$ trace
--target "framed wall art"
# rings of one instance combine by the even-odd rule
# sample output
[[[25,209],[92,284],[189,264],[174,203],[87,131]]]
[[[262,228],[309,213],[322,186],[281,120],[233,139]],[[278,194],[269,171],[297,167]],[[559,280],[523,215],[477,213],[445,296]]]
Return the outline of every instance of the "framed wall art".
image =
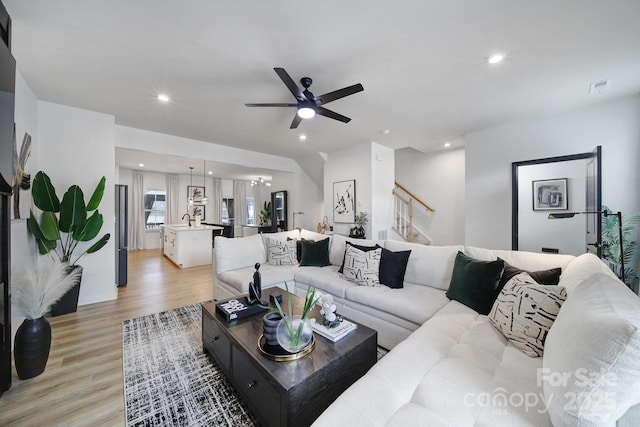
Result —
[[[333,187],[333,221],[336,223],[355,223],[355,211],[356,207],[355,200],[355,180],[349,180],[347,181],[334,182]]]
[[[201,221],[205,221],[205,206],[203,205],[195,205],[195,204],[189,207],[189,213],[193,221],[193,219],[198,215],[202,216],[201,217]]]
[[[205,187],[203,186],[187,186],[188,192],[187,190],[187,195],[188,199],[197,200],[199,200],[205,197]]]
[[[544,210],[568,210],[568,205],[567,178],[560,179],[553,179],[532,181],[533,189],[533,211]]]

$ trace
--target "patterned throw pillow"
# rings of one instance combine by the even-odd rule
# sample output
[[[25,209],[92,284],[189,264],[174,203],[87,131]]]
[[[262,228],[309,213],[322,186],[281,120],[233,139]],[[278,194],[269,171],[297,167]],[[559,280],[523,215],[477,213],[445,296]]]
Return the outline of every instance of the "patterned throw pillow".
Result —
[[[362,251],[348,244],[345,253],[345,258],[343,274],[346,279],[354,282],[360,285],[369,286],[379,286],[379,267],[382,249],[380,248],[368,251]]]
[[[271,238],[267,238],[267,259],[269,264],[274,265],[298,265],[296,253],[296,240],[289,240],[284,242]]]
[[[520,273],[509,280],[500,293],[489,314],[489,318],[493,325],[500,331],[518,348],[531,357],[539,357],[543,355],[545,339],[563,303],[568,298],[565,287],[539,285],[528,273]]]

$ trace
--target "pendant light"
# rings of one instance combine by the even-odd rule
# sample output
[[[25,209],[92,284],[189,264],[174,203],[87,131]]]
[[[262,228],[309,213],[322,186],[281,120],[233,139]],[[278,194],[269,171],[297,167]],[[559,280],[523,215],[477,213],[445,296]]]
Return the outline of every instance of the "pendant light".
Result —
[[[208,203],[208,199],[206,196],[206,182],[205,178],[206,172],[206,160],[203,160],[203,196],[200,200],[200,203],[204,205],[206,205]]]
[[[192,196],[191,190],[190,188],[190,193],[188,196],[188,205],[190,205],[190,206],[194,204],[194,200]],[[191,171],[190,187],[193,187],[193,169],[194,169],[191,165],[189,168]]]

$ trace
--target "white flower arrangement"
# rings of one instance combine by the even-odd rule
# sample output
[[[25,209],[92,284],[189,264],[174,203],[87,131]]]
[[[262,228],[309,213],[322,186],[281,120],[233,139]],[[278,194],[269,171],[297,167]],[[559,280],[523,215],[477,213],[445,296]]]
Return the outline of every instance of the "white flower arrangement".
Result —
[[[323,294],[318,298],[317,303],[321,308],[320,313],[324,318],[324,322],[325,326],[331,327],[336,326],[338,322],[338,318],[335,312],[337,307],[334,302],[332,295],[328,294]]]

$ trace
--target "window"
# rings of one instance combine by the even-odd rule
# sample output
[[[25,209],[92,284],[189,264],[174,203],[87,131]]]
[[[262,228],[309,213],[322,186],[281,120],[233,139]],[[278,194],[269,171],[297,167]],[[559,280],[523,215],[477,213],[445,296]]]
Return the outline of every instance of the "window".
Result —
[[[223,225],[234,225],[234,198],[222,198],[222,221]]]
[[[156,229],[163,225],[165,220],[166,198],[166,191],[146,190],[145,189],[144,196],[145,227],[147,229]]]
[[[255,225],[254,206],[254,198],[252,197],[247,197],[247,225]]]

